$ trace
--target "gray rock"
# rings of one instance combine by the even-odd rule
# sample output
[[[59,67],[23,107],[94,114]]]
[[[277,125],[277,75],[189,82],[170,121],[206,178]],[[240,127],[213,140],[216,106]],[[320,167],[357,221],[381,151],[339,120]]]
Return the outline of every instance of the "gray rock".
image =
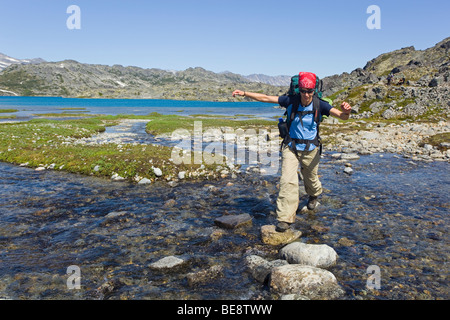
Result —
[[[358,154],[354,153],[347,153],[349,154],[343,153],[340,158],[341,160],[345,160],[347,161],[352,160],[356,160],[360,159],[360,156]]]
[[[312,266],[320,268],[327,268],[332,266],[336,264],[337,254],[334,249],[327,245],[323,244],[320,245],[316,244],[307,244],[299,242],[294,242],[289,244],[282,248],[279,253],[280,258],[287,260],[290,264],[299,264]]]
[[[251,255],[246,257],[246,263],[247,267],[252,275],[258,282],[263,283],[267,280],[273,268],[276,267],[288,264],[287,261],[278,259],[270,262],[263,258],[259,256],[255,255]]]
[[[179,266],[185,263],[185,260],[182,259],[174,256],[169,256],[161,259],[155,262],[150,264],[149,267],[152,269],[160,270],[169,269]]]
[[[382,113],[382,117],[386,119],[390,119],[396,117],[397,113],[396,114],[395,110],[392,109],[388,109],[386,110]]]
[[[214,222],[217,226],[228,229],[232,229],[251,224],[252,223],[252,219],[250,215],[246,213],[245,214],[235,215],[227,215],[217,218]]]
[[[108,213],[105,217],[107,219],[111,219],[123,216],[127,214],[127,211],[116,211]]]
[[[206,283],[210,281],[223,275],[223,266],[218,265],[214,265],[207,269],[199,271],[199,272],[188,273],[186,277],[187,277],[188,284],[189,286],[193,286]]]
[[[158,177],[162,176],[162,172],[160,168],[153,168],[153,170],[154,174]]]
[[[326,270],[310,266],[295,264],[286,265],[277,267],[272,269],[270,284],[271,290],[276,293],[283,295],[288,295],[292,294],[306,297],[310,299],[336,299],[342,296],[344,292],[337,282],[336,277],[330,272]]]
[[[125,180],[125,178],[116,173],[114,173],[111,177],[112,180],[115,181],[121,181]]]
[[[151,182],[152,181],[147,178],[144,178],[142,179],[137,183],[140,184],[150,184]]]
[[[441,77],[435,77],[437,78],[433,78],[429,83],[428,86],[431,87],[436,87],[442,83],[443,82],[443,78]]]
[[[282,295],[280,298],[280,300],[311,300],[307,297],[302,295],[296,294],[285,294],[287,295]]]
[[[345,173],[351,175],[353,173],[353,169],[351,167],[347,167],[343,170],[344,172]]]

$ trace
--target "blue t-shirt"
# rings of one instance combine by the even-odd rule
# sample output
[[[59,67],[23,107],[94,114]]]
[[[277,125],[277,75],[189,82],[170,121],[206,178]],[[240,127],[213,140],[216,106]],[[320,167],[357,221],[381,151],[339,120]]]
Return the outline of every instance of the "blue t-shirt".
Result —
[[[297,114],[295,118],[291,124],[289,133],[291,138],[297,139],[312,140],[316,137],[317,131],[317,124],[314,120],[314,114],[309,114],[302,116],[303,127],[298,114]],[[278,100],[279,105],[283,107],[288,108],[295,100],[293,99],[299,99],[299,97],[291,96],[280,96]],[[328,103],[326,101],[320,100],[320,107],[319,109],[320,117],[324,116],[329,116],[332,106]],[[313,101],[308,106],[304,107],[300,104],[297,111],[313,111]],[[304,151],[306,147],[306,144],[296,144],[296,148],[300,151]],[[311,143],[307,151],[311,151],[315,149],[315,145]]]

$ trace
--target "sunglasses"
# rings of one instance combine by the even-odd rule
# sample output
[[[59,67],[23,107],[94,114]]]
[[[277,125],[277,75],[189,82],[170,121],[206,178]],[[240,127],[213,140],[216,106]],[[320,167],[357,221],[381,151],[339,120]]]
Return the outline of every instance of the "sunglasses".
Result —
[[[314,92],[316,90],[312,89],[301,89],[300,87],[299,91],[302,93],[306,94],[306,93],[310,94]]]

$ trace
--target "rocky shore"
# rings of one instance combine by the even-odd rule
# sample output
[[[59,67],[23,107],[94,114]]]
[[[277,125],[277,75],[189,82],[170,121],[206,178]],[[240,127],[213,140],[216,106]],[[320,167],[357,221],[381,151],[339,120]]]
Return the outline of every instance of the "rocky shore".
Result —
[[[413,161],[450,161],[450,142],[448,137],[436,145],[427,142],[431,137],[450,132],[450,123],[447,121],[440,121],[436,123],[424,123],[403,122],[399,123],[371,122],[367,122],[363,120],[359,120],[355,123],[363,128],[348,127],[347,132],[341,132],[323,135],[323,138],[326,150],[338,152],[344,154],[350,154],[365,155],[377,153],[393,153],[398,154]],[[344,155],[342,159],[348,159],[349,155]],[[330,130],[334,133],[334,128]]]

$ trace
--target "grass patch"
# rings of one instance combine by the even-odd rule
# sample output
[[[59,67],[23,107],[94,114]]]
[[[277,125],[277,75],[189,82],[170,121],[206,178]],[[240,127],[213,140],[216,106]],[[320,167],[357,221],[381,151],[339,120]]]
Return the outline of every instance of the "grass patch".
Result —
[[[58,110],[86,110],[86,108],[82,107],[67,107],[63,108],[58,108]]]
[[[96,116],[96,115],[81,113],[75,113],[71,112],[67,111],[69,112],[55,113],[47,113],[37,114],[33,114],[33,116],[40,117],[50,117],[54,118],[63,117],[92,117]]]
[[[441,145],[441,143],[450,143],[450,132],[446,132],[446,133],[437,134],[429,137],[420,144],[420,146],[424,147],[424,144],[429,144],[431,145],[439,148],[439,150],[444,151],[448,150],[448,148],[444,146]]]
[[[11,113],[18,112],[18,110],[16,109],[0,109],[0,113]]]
[[[76,173],[110,178],[115,173],[130,181],[138,181],[143,178],[147,178],[153,181],[158,180],[169,180],[177,175],[181,171],[187,172],[186,178],[199,178],[212,179],[218,177],[217,166],[222,165],[224,160],[217,164],[206,165],[194,164],[194,154],[192,154],[190,164],[175,164],[171,161],[172,155],[172,148],[163,146],[126,144],[87,145],[72,143],[77,139],[91,136],[106,130],[106,126],[117,124],[121,118],[117,116],[104,116],[95,118],[64,120],[35,119],[25,122],[0,124],[0,161],[16,164],[26,164],[30,167],[37,167],[41,166]],[[163,177],[156,177],[153,171],[153,166],[162,169]],[[132,115],[125,118],[134,118]]]
[[[205,117],[200,120],[193,117],[188,117],[176,115],[164,115],[157,113],[152,113],[147,118],[152,120],[146,126],[146,132],[156,135],[171,133],[177,129],[182,129],[193,130],[195,121],[202,121],[202,128],[216,128],[227,127],[235,129],[240,128],[244,129],[255,128],[262,128],[260,127],[276,129],[276,122],[268,120],[255,119],[237,120],[220,118],[214,117],[215,118]]]

